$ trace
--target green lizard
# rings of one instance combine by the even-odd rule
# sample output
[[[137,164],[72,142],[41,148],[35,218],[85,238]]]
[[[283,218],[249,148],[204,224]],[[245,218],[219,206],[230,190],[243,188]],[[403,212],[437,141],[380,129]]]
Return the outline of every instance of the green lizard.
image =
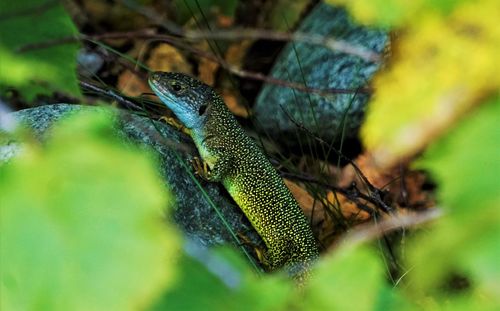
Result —
[[[184,74],[161,72],[153,72],[149,78],[149,85],[163,103],[172,110],[181,123],[187,128],[198,149],[201,157],[210,169],[207,179],[216,182],[221,182],[249,220],[266,245],[264,257],[270,270],[276,270],[284,267],[291,276],[300,279],[305,276],[310,265],[318,256],[318,247],[310,227],[298,204],[274,168],[260,149],[251,138],[246,135],[219,95],[209,86]]]

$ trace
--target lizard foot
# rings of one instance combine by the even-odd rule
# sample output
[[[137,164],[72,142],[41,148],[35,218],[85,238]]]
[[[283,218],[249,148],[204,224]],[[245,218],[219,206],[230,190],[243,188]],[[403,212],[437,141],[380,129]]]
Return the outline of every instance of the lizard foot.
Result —
[[[240,240],[240,245],[246,245],[252,248],[259,263],[261,264],[265,271],[271,271],[271,265],[266,255],[267,251],[262,245],[259,245],[254,242],[250,240],[248,236],[241,232],[237,232],[237,234]]]
[[[173,127],[177,130],[187,135],[190,135],[190,130],[187,128],[181,123],[176,119],[172,117],[162,116],[163,117],[159,118],[160,121],[164,121],[167,124]]]
[[[211,178],[212,174],[208,164],[198,157],[193,157],[192,161],[191,159],[190,161],[192,166],[194,170],[195,175],[196,175],[203,179],[207,181],[211,181]]]

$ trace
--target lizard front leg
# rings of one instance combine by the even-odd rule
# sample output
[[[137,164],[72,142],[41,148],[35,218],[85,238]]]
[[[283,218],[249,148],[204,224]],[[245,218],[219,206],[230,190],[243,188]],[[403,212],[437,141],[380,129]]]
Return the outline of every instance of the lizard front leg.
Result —
[[[191,164],[195,172],[195,174],[208,181],[213,182],[220,182],[228,173],[231,167],[231,162],[225,159],[219,158],[211,158],[211,163],[205,160],[198,157],[194,157],[191,161]]]
[[[219,140],[217,136],[208,134],[200,135],[192,135],[192,136],[199,151],[202,161],[198,158],[193,159],[193,166],[200,177],[212,182],[221,182],[229,173],[233,165],[233,158],[230,153],[225,150],[226,148],[225,144]]]

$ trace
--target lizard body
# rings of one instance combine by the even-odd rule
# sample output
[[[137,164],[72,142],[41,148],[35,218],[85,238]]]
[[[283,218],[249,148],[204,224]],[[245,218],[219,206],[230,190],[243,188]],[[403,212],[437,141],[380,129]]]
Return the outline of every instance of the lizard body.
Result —
[[[164,104],[172,110],[181,123],[188,129],[199,151],[201,157],[208,165],[210,169],[209,181],[221,182],[244,213],[263,240],[267,248],[265,258],[271,270],[276,270],[283,267],[293,276],[301,275],[318,256],[318,247],[310,227],[300,207],[274,168],[254,141],[246,135],[219,95],[209,86],[184,74],[160,72],[150,74],[149,83],[152,89]]]

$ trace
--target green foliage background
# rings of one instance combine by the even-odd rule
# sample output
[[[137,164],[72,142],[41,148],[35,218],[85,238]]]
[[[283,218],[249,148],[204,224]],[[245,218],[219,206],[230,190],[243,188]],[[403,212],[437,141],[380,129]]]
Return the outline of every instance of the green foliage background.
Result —
[[[58,1],[54,2],[45,2],[37,0],[25,0],[21,1],[0,1],[0,94],[4,94],[7,90],[12,88],[17,90],[30,102],[36,95],[45,94],[51,94],[55,91],[64,90],[68,95],[79,96],[80,92],[77,82],[76,71],[76,56],[80,44],[74,43],[63,44],[41,49],[34,49],[22,52],[19,49],[29,44],[44,42],[65,37],[78,35],[78,31],[65,11]],[[41,5],[53,3],[46,9]],[[34,16],[33,11],[38,12]]]
[[[471,112],[448,126],[446,133],[433,141],[425,153],[415,165],[430,172],[437,182],[439,205],[445,212],[444,217],[410,239],[405,250],[407,271],[395,288],[387,282],[385,267],[375,246],[368,244],[342,245],[320,260],[309,283],[300,291],[280,275],[256,277],[238,256],[228,250],[210,253],[239,273],[238,283],[228,286],[200,263],[183,252],[179,233],[163,217],[165,209],[169,209],[170,196],[155,171],[155,163],[151,156],[122,143],[113,135],[112,114],[81,116],[67,120],[55,128],[46,146],[41,146],[27,135],[8,134],[22,143],[22,154],[9,162],[0,164],[0,303],[2,310],[206,310],[233,309],[256,310],[413,310],[497,310],[500,306],[500,270],[497,263],[500,256],[500,163],[498,159],[500,100],[498,90],[481,97],[488,99],[475,103]],[[0,56],[3,60],[0,69],[0,88],[16,87],[27,99],[48,91],[35,81],[45,81],[50,87],[70,94],[78,94],[74,60],[78,45],[66,45],[19,55],[14,51],[22,45],[77,32],[60,6],[40,16],[40,27],[34,28],[28,19],[15,17],[0,20]],[[400,23],[408,17],[395,0],[383,11],[382,24]],[[18,11],[34,5],[36,1],[9,3],[3,1],[0,6],[1,12]],[[447,288],[447,281],[456,273],[468,279],[468,286],[461,290]],[[435,10],[430,2],[418,2],[418,13]],[[394,118],[404,114],[404,105],[393,106]],[[448,1],[443,15],[461,2]]]

